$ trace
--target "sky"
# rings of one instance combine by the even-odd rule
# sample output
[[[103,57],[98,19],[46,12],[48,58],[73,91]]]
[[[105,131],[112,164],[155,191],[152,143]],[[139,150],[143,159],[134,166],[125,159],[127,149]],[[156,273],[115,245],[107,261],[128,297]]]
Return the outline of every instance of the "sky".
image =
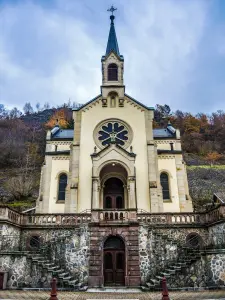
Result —
[[[124,70],[124,82],[126,86],[126,93],[146,105],[151,107],[157,104],[168,104],[174,112],[178,109],[186,112],[197,113],[209,113],[219,110],[225,110],[225,0],[115,0],[111,1],[105,0],[0,0],[0,103],[10,108],[15,106],[21,109],[26,102],[31,102],[34,107],[38,101],[42,105],[47,102],[52,106],[57,106],[69,100],[79,103],[86,103],[100,93],[101,77],[101,56],[105,54],[110,24],[108,8],[113,4],[117,9],[116,14],[115,25],[120,52],[124,57],[125,61]]]

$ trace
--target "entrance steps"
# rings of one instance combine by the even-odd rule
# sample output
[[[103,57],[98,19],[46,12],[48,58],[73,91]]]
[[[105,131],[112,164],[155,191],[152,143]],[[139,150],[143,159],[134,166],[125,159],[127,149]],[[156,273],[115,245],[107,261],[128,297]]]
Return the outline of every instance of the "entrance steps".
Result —
[[[89,288],[88,287],[87,292],[94,293],[126,293],[142,293],[142,290],[140,288],[130,287],[117,287],[113,286],[115,287],[109,287]]]

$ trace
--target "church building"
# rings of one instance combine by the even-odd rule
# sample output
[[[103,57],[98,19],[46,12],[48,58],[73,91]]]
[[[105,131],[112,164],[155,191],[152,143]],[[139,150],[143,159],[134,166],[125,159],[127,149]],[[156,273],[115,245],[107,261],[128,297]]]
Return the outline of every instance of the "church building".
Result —
[[[62,129],[57,125],[47,133],[45,161],[42,170],[40,190],[36,212],[41,213],[79,213],[89,210],[105,210],[132,209],[155,213],[164,212],[192,212],[192,201],[189,194],[186,170],[183,158],[179,131],[170,124],[165,128],[153,129],[154,108],[146,106],[126,93],[124,79],[125,68],[123,55],[120,54],[114,23],[115,16],[113,14],[109,17],[111,21],[106,51],[101,59],[102,69],[102,84],[100,88],[101,93],[80,107],[73,110],[74,130],[68,129]]]
[[[62,129],[57,125],[47,132],[45,157],[41,172],[40,190],[35,209],[21,213],[5,205],[0,205],[0,288],[4,286],[10,289],[19,288],[49,288],[53,277],[57,278],[57,286],[64,289],[84,291],[88,289],[107,287],[135,288],[146,290],[161,290],[162,279],[166,277],[169,288],[177,289],[225,287],[225,204],[218,196],[210,209],[202,212],[193,212],[192,200],[189,193],[186,169],[182,154],[180,134],[169,122],[165,128],[153,129],[154,109],[143,104],[125,92],[124,73],[126,69],[123,57],[120,52],[116,35],[114,10],[111,6],[110,27],[105,54],[101,57],[102,71],[102,82],[99,94],[85,104],[73,110],[74,129]]]

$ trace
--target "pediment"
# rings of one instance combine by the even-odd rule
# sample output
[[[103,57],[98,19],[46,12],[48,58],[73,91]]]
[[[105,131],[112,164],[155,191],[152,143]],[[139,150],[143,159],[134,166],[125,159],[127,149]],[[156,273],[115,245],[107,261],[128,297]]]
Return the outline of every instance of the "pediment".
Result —
[[[102,158],[102,157],[106,157],[106,156],[110,158],[110,160],[115,159],[116,159],[121,156],[126,158],[129,160],[135,160],[136,154],[132,152],[129,152],[123,148],[116,144],[111,144],[109,145],[100,151],[95,153],[91,154],[91,156],[93,160],[98,160]]]
[[[122,165],[127,171],[128,176],[134,176],[135,174],[135,170],[134,166],[136,154],[132,153],[129,152],[119,146],[115,144],[110,144],[110,145],[100,151],[96,153],[91,154],[93,166],[93,176],[98,176],[100,172],[101,169],[105,166],[112,163],[118,163]]]

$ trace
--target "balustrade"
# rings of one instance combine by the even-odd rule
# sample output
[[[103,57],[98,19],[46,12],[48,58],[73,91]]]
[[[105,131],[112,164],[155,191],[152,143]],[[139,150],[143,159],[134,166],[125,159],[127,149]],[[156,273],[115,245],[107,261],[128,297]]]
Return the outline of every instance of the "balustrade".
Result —
[[[71,214],[35,214],[33,215],[21,214],[13,210],[6,206],[0,206],[0,220],[5,220],[18,225],[43,226],[48,226],[59,225],[63,226],[72,225],[78,225],[83,223],[98,222],[120,222],[118,223],[133,221],[137,221],[141,223],[154,224],[169,224],[174,225],[185,224],[189,225],[200,224],[211,224],[225,218],[225,206],[222,205],[210,211],[202,213],[150,213],[142,211],[138,212],[134,209],[108,210],[101,210],[95,209],[90,212]]]

